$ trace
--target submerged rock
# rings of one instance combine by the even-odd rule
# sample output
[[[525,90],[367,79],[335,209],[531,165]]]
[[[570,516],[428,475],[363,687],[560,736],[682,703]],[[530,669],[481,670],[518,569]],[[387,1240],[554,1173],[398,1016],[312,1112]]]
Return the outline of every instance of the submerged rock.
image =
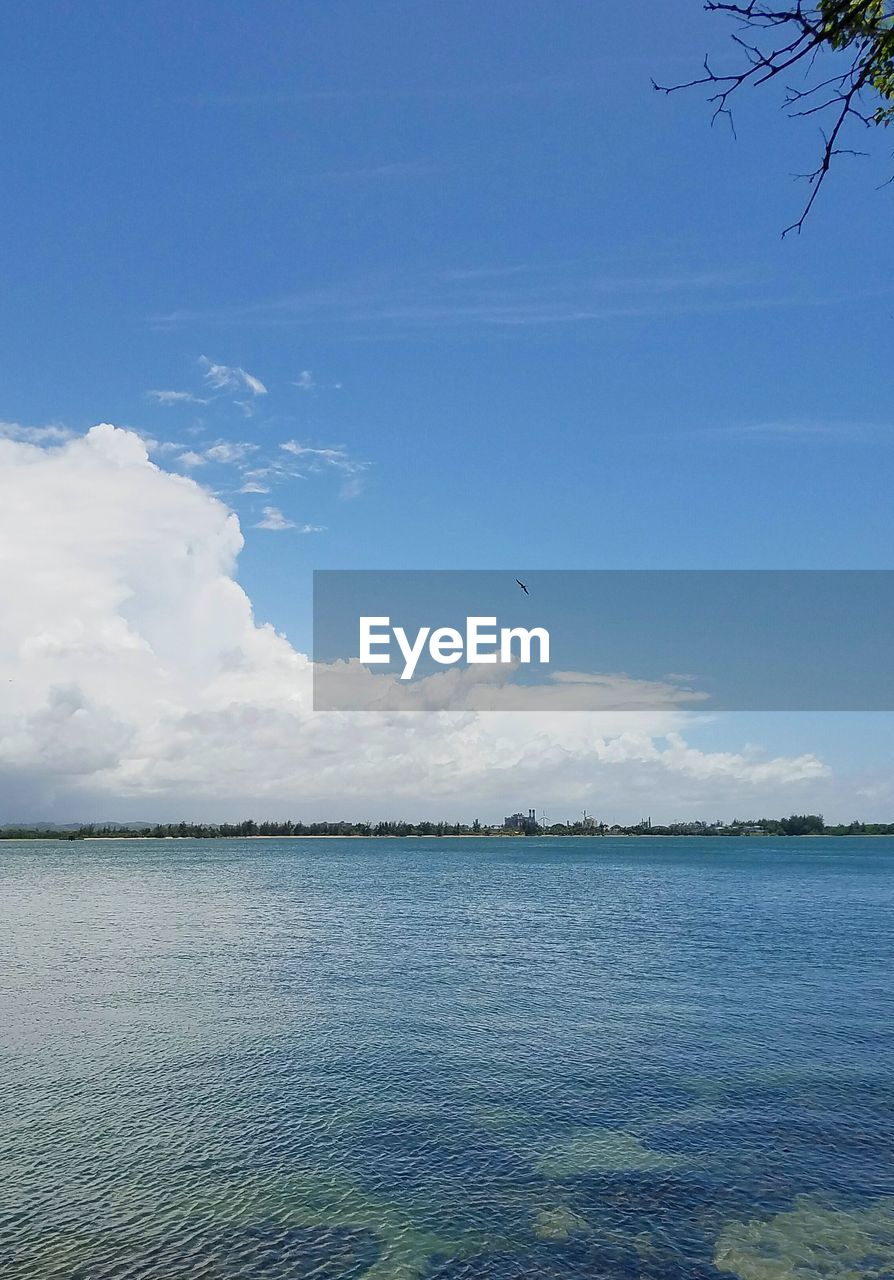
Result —
[[[676,1169],[685,1163],[682,1157],[669,1153],[648,1148],[634,1134],[624,1131],[599,1128],[582,1131],[551,1144],[535,1162],[538,1171],[550,1178],[567,1178],[585,1174],[627,1171],[652,1171]]]
[[[890,1280],[894,1273],[894,1197],[881,1198],[865,1208],[841,1209],[807,1197],[798,1197],[794,1208],[766,1220],[729,1224],[716,1240],[715,1263],[719,1269],[732,1273],[742,1280]]]
[[[564,1241],[574,1233],[588,1230],[588,1224],[585,1219],[566,1206],[553,1206],[540,1209],[534,1216],[534,1233],[539,1239]]]

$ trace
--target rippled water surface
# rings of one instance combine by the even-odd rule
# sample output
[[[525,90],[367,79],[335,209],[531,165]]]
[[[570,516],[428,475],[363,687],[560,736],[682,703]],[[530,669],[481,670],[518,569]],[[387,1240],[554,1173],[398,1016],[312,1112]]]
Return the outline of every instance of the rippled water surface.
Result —
[[[5,1280],[288,1280],[292,1277],[468,1280],[561,1278],[671,1280],[894,1277],[894,839],[654,840],[173,841],[0,844],[0,1275]]]

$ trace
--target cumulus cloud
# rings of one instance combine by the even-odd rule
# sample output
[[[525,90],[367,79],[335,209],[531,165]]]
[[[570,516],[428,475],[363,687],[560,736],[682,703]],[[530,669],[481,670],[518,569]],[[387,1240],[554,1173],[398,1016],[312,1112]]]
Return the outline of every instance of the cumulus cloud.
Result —
[[[235,574],[243,539],[237,518],[228,507],[189,477],[168,472],[150,461],[144,442],[132,432],[105,425],[67,442],[0,439],[0,721],[0,810],[8,821],[28,818],[304,816],[499,815],[530,801],[553,810],[586,808],[609,817],[660,811],[675,816],[799,805],[828,771],[814,756],[769,759],[756,752],[702,752],[688,741],[689,716],[673,706],[647,713],[495,712],[432,709],[428,714],[313,712],[311,662],[270,626],[259,623]]]

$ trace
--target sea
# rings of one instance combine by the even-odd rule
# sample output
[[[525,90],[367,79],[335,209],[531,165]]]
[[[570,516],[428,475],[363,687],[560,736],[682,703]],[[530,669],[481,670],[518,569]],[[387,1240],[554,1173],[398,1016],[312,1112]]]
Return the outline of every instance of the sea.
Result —
[[[894,1267],[894,838],[638,838],[114,840],[0,842],[0,1277],[4,1280],[716,1280],[893,1280]]]

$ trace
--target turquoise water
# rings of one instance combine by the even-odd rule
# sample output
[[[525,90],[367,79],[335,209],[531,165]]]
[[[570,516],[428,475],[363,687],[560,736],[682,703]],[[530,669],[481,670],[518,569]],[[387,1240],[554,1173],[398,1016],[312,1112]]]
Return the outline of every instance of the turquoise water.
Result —
[[[30,843],[0,845],[0,1040],[0,1275],[5,1280],[290,1280],[295,1277],[469,1280],[560,1278],[670,1280],[894,1277],[894,840],[542,840],[291,841]]]

